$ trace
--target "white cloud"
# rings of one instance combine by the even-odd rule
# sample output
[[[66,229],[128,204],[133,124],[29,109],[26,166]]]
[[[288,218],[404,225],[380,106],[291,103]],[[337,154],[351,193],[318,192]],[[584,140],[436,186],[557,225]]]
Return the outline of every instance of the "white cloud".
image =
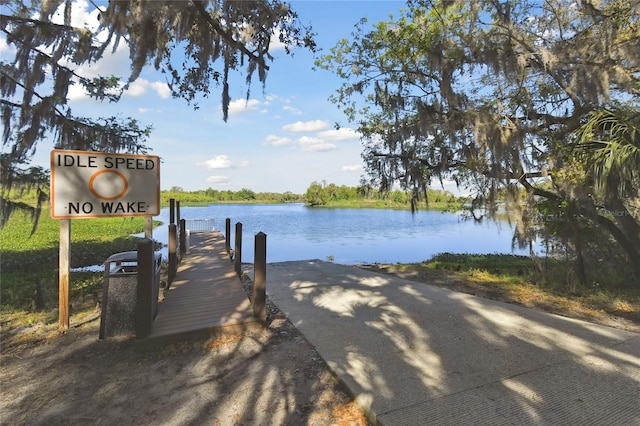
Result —
[[[137,111],[143,114],[148,113],[156,113],[163,112],[159,109],[149,108],[139,107]]]
[[[147,80],[139,78],[135,81],[131,83],[127,89],[123,94],[123,96],[132,97],[137,97],[141,96],[145,94],[149,83]]]
[[[294,123],[283,126],[283,130],[294,133],[311,132],[315,132],[323,130],[329,128],[329,123],[325,121],[321,120],[313,120],[305,122],[299,121]]]
[[[169,87],[166,83],[158,81],[150,83],[150,85],[151,89],[155,91],[162,99],[168,99],[171,95],[171,91]]]
[[[166,99],[170,96],[170,90],[167,84],[159,81],[151,82],[143,78],[139,78],[130,84],[128,88],[123,95],[130,97],[138,97],[146,94],[149,89],[157,93],[161,98]]]
[[[281,29],[277,27],[274,31],[273,35],[271,37],[269,47],[269,52],[273,52],[279,50],[284,50],[285,46],[280,40]]]
[[[123,97],[137,98],[146,95],[150,90],[155,92],[159,97],[166,99],[170,97],[171,92],[167,84],[159,81],[151,82],[142,78],[138,78],[137,80],[131,83],[127,89],[123,93]],[[69,100],[85,100],[89,99],[82,84],[76,83],[70,87],[68,94]],[[86,72],[82,73],[87,76]],[[121,87],[125,86],[121,83]]]
[[[290,106],[289,105],[285,105],[282,109],[285,111],[294,115],[303,115],[304,113],[298,109]]]
[[[248,100],[244,99],[237,99],[229,103],[229,115],[232,115],[240,113],[247,112],[257,111],[260,104],[259,100],[251,99]]]
[[[204,162],[197,163],[197,165],[206,167],[209,169],[223,169],[232,167],[232,163],[230,159],[229,159],[227,155],[218,155]]]
[[[264,144],[266,145],[281,146],[289,146],[294,144],[294,141],[289,138],[285,137],[282,137],[274,135],[270,135],[265,138]]]
[[[336,129],[326,130],[318,133],[317,136],[325,139],[334,141],[357,140],[361,138],[361,134],[350,128],[343,127]]]
[[[99,26],[99,13],[98,9],[94,9],[89,13],[88,8],[89,6],[87,0],[77,0],[73,2],[71,14],[71,26],[78,28],[86,28],[93,32],[97,30]],[[51,21],[56,24],[64,25],[64,14],[66,6],[65,4],[61,4],[51,16]]]
[[[220,184],[229,184],[230,180],[228,176],[218,175],[216,176],[209,176],[206,181],[209,183]]]
[[[342,171],[349,172],[359,172],[363,170],[363,169],[362,165],[343,165],[341,168]]]
[[[78,83],[73,83],[69,88],[67,95],[68,99],[73,101],[74,100],[78,100],[89,99],[86,94],[84,87]]]
[[[72,15],[71,16],[71,25],[75,27],[87,28],[92,31],[96,31],[99,26],[99,18],[100,12],[98,9],[94,9],[90,12],[88,11],[89,5],[86,0],[76,0]],[[65,5],[61,5],[56,12],[56,13],[63,23],[64,9]]]
[[[291,102],[292,101],[288,98],[283,97],[278,95],[270,94],[265,94],[265,105],[270,105],[274,103],[274,102],[278,102],[287,104]]]
[[[10,48],[6,40],[6,37],[0,37],[0,53],[4,53],[11,52],[11,53],[15,52],[15,48],[13,46],[11,47]]]
[[[125,82],[130,73],[130,65],[129,52],[122,42],[114,53],[111,46],[107,48],[105,55],[97,62],[81,66],[76,70],[78,74],[88,78],[103,76],[107,77],[114,75],[125,79]]]
[[[323,139],[305,136],[298,139],[298,141],[303,150],[307,151],[316,152],[324,152],[336,149],[337,147],[335,144],[326,143]]]

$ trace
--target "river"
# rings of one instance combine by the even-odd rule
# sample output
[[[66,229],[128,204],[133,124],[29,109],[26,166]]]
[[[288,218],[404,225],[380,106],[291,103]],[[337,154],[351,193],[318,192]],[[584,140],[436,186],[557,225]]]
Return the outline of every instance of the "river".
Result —
[[[435,211],[418,211],[413,214],[407,211],[376,209],[340,209],[310,208],[302,204],[215,204],[195,207],[181,207],[181,219],[215,219],[215,228],[224,232],[226,218],[231,218],[232,235],[237,222],[243,223],[243,262],[253,263],[254,235],[260,232],[267,234],[267,262],[313,259],[329,260],[342,264],[385,263],[407,263],[424,261],[439,253],[489,253],[528,254],[528,250],[512,249],[513,226],[505,221],[484,221],[479,223],[461,218],[459,214]],[[154,239],[167,244],[169,209],[162,209],[157,219],[165,223],[154,230]]]

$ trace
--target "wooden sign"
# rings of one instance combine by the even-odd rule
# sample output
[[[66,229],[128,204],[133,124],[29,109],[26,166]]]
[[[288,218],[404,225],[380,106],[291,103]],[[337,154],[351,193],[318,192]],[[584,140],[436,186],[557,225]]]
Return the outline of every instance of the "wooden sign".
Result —
[[[160,184],[159,157],[155,156],[63,150],[54,150],[51,154],[51,217],[56,219],[89,218],[119,216],[157,216],[160,211]]]

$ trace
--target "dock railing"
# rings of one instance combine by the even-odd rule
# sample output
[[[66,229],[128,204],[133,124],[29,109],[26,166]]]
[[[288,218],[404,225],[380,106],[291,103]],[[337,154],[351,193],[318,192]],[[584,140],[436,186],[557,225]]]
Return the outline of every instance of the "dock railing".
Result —
[[[189,233],[208,232],[215,230],[215,219],[185,219],[186,224],[185,225],[186,229]]]

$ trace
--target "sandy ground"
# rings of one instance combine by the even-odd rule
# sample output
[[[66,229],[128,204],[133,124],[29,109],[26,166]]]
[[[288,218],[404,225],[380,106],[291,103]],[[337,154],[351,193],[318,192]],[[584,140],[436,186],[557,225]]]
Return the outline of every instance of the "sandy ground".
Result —
[[[99,320],[89,321],[82,325],[72,327],[64,334],[57,333],[54,324],[7,330],[3,326],[0,357],[0,422],[4,425],[295,425],[367,425],[366,419],[345,388],[335,377],[315,350],[279,311],[268,302],[268,326],[262,331],[210,340],[200,340],[154,346],[145,345],[132,339],[98,340]]]

